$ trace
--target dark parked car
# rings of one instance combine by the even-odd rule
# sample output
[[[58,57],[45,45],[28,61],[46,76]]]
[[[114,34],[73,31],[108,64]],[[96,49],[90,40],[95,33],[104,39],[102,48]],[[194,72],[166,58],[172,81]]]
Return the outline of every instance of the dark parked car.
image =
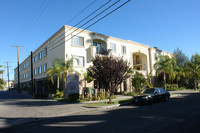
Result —
[[[133,103],[138,104],[142,103],[146,103],[153,104],[154,102],[163,101],[168,101],[170,97],[170,93],[161,88],[151,88],[149,89],[145,89],[142,93],[141,95],[135,96],[133,98]]]

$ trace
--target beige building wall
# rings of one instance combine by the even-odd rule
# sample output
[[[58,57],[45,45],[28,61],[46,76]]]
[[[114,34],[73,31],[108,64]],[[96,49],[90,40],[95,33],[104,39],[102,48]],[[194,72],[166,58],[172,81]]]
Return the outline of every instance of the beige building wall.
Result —
[[[142,73],[145,77],[151,70],[155,69],[152,67],[155,63],[155,56],[162,54],[172,56],[172,54],[167,52],[158,50],[147,45],[132,41],[128,40],[125,40],[109,36],[96,33],[86,30],[81,33],[82,29],[79,29],[74,32],[73,31],[77,28],[73,28],[70,26],[65,25],[40,46],[37,50],[33,52],[33,77],[37,82],[41,82],[45,78],[47,77],[46,73],[44,70],[44,65],[46,64],[47,69],[52,66],[52,64],[55,58],[58,58],[67,60],[66,54],[69,58],[74,57],[80,57],[84,59],[84,66],[74,66],[74,69],[80,73],[84,72],[92,64],[92,60],[97,53],[97,46],[93,46],[93,42],[101,43],[102,49],[108,50],[113,56],[117,56],[122,57],[129,62],[132,67],[137,71]],[[26,82],[30,82],[31,78],[30,69],[31,68],[29,63],[30,61],[30,56],[20,64],[20,71],[21,79],[21,83]],[[83,46],[78,45],[74,45],[73,38],[76,35],[84,39]],[[131,79],[128,79],[127,82],[122,84],[122,88],[124,89],[126,83],[127,84],[126,89],[131,88]],[[84,85],[84,82],[81,82],[83,80],[83,76],[81,74],[79,77],[80,81],[80,94]],[[14,83],[17,84],[17,67],[15,70]],[[93,81],[92,83],[87,83],[88,88],[94,86]],[[37,56],[37,61],[34,61],[35,56]],[[46,49],[47,51],[46,57],[44,54]],[[34,71],[37,71],[37,74],[34,74]],[[153,76],[155,73],[153,70]],[[27,76],[26,73],[30,73]],[[40,60],[40,55],[42,55]],[[25,63],[25,68],[23,67]],[[125,49],[125,52],[122,51]]]

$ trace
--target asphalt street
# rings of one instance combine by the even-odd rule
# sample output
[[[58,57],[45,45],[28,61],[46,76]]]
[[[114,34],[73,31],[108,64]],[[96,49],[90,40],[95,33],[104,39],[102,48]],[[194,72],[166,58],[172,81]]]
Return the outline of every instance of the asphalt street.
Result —
[[[113,133],[117,132],[121,133],[128,132],[133,133],[137,132],[144,133],[142,132],[159,133],[200,133],[200,93],[187,92],[189,93],[183,93],[182,96],[172,98],[167,102],[160,102],[153,105],[142,105],[138,106],[132,105],[123,106],[110,109],[96,110],[81,113],[77,113],[69,116],[63,116],[52,118],[48,118],[43,120],[32,122],[27,123],[20,125],[3,129],[0,130],[0,133],[42,133],[46,132],[51,133],[59,132],[72,133],[80,132],[99,133],[106,132]]]

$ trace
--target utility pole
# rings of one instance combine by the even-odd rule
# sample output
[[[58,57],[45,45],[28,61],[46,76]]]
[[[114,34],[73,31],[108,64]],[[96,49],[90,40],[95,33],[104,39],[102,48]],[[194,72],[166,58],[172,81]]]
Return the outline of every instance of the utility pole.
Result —
[[[21,46],[17,45],[18,46],[11,46],[13,47],[17,47],[17,53],[18,67],[18,93],[21,93],[20,84],[20,78],[19,65],[19,47],[23,47],[25,46]]]
[[[7,63],[11,63],[9,62],[3,62],[7,64],[7,65],[8,66],[4,68],[7,68],[7,72],[8,80],[8,91],[9,89],[9,67],[12,67],[8,65],[10,64]]]
[[[33,92],[34,95],[35,93],[34,84],[33,81],[34,83],[33,78],[33,55],[31,50],[31,88]]]

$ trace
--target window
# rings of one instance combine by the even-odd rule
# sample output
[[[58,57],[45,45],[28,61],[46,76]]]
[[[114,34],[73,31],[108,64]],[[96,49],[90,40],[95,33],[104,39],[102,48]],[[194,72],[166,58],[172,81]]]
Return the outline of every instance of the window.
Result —
[[[28,67],[32,66],[31,65],[31,61],[29,59],[28,63]]]
[[[46,72],[47,68],[47,64],[44,64],[43,67],[43,72]]]
[[[41,74],[42,72],[42,66],[39,66],[38,69],[38,74]]]
[[[28,66],[28,61],[26,64],[26,69]]]
[[[122,46],[122,53],[125,54],[126,54],[126,46]]]
[[[44,48],[44,58],[47,54],[47,48]]]
[[[34,58],[34,62],[37,62],[37,55],[35,55]]]
[[[43,59],[42,58],[42,52],[41,52],[37,55],[39,56],[39,60]]]
[[[96,52],[99,53],[101,53],[101,43],[97,42],[93,42],[93,46],[96,46],[97,48]]]
[[[74,36],[73,39],[73,45],[80,46],[84,46],[84,38],[79,36]]]
[[[34,71],[34,75],[37,75],[37,68],[35,68]]]
[[[111,42],[111,47],[113,52],[116,52],[116,44],[112,43]]]
[[[84,66],[84,57],[80,56],[73,56],[73,65],[76,66]]]
[[[158,58],[157,57],[157,54],[155,52],[154,54],[154,59]]]
[[[23,68],[26,68],[26,64],[22,65],[25,67]]]

